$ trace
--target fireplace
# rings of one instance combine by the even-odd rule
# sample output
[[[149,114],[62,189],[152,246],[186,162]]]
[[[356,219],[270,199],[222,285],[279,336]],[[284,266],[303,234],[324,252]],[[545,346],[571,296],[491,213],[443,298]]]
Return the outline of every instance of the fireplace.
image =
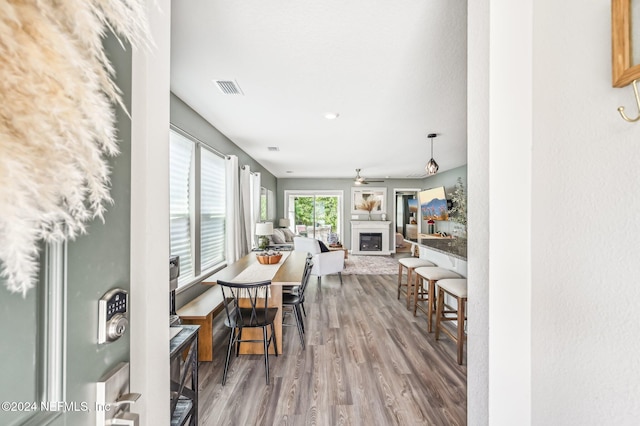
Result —
[[[382,233],[377,233],[361,232],[360,234],[359,245],[360,251],[382,251]]]
[[[394,245],[390,238],[391,235],[390,230],[391,221],[361,220],[353,220],[351,223],[351,254],[358,255],[389,255],[392,253],[391,249]]]

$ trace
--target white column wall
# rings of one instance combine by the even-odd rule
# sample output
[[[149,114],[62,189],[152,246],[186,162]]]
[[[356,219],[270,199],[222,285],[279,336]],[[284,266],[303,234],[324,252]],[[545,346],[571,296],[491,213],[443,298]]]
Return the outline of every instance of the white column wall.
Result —
[[[468,2],[468,61],[467,122],[468,187],[468,223],[467,272],[469,295],[467,306],[467,382],[468,390],[467,417],[469,426],[488,426],[489,338],[489,228],[489,151],[489,7],[490,0],[476,0]]]
[[[131,188],[131,384],[131,391],[143,393],[140,399],[130,410],[141,414],[140,426],[169,425],[169,329],[168,324],[169,302],[169,199],[169,128],[170,0],[147,0],[152,33],[155,45],[150,52],[133,50],[132,97],[132,165]]]
[[[490,285],[489,300],[489,421],[491,425],[530,425],[531,407],[531,165],[532,117],[532,0],[513,1],[505,0],[492,0],[490,10],[489,138],[489,207],[490,211],[489,272]]]

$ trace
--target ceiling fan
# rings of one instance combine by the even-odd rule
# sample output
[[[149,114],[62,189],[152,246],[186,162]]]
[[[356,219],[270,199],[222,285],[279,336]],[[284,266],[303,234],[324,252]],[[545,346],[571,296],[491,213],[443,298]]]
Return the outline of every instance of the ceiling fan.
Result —
[[[365,177],[360,176],[360,173],[361,169],[357,168],[359,169],[355,169],[356,171],[356,176],[354,180],[354,184],[357,185],[368,184],[371,182],[385,182],[382,180],[369,180],[367,181]]]

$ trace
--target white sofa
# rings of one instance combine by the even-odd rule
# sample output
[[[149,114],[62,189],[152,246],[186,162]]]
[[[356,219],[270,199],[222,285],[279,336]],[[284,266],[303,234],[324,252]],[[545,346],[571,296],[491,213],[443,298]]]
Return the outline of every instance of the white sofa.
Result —
[[[344,251],[341,250],[325,252],[321,252],[320,246],[317,239],[303,237],[294,237],[294,251],[301,251],[307,253],[311,253],[313,257],[313,267],[311,271],[311,275],[316,275],[318,279],[318,285],[321,286],[321,277],[323,276],[337,273],[339,276],[341,284],[343,283],[341,273],[344,268]]]

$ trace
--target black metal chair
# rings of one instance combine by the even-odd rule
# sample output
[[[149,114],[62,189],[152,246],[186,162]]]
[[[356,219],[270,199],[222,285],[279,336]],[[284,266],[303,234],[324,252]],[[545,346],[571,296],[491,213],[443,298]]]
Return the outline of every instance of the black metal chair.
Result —
[[[288,306],[292,309],[296,322],[297,327],[303,349],[305,349],[304,334],[305,332],[301,309],[304,310],[304,294],[310,278],[311,270],[313,266],[312,256],[310,253],[307,258],[300,286],[297,286],[297,289],[290,292],[283,292],[282,298],[283,309]]]
[[[278,356],[274,324],[278,311],[278,307],[268,307],[269,290],[271,285],[271,280],[252,283],[237,283],[220,281],[216,282],[221,286],[226,316],[225,324],[230,330],[229,341],[225,363],[222,384],[225,386],[232,347],[236,347],[236,356],[238,356],[241,342],[263,342],[264,350],[264,360],[266,372],[266,383],[269,384],[269,346],[273,343],[276,357]],[[263,328],[263,339],[259,340],[242,339],[242,328]],[[271,327],[271,334],[267,338],[267,327]],[[246,299],[246,303],[240,301]]]

